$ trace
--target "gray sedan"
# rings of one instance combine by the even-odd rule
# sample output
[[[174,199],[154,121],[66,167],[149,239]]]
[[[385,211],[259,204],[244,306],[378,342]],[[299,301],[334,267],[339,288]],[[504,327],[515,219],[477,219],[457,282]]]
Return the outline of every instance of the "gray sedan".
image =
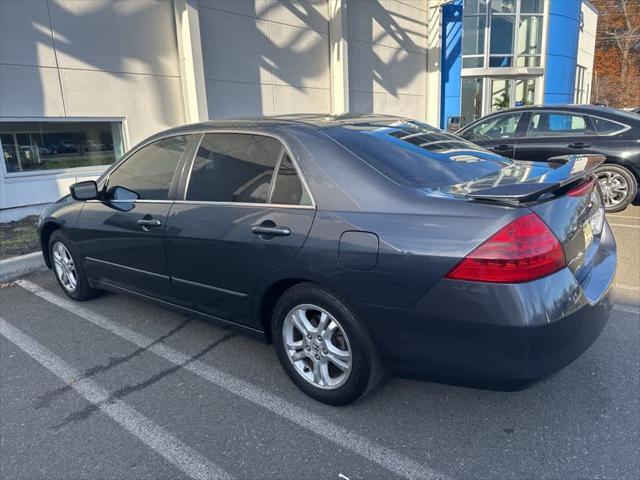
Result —
[[[610,309],[609,291],[616,268],[616,245],[604,215],[602,199],[593,173],[604,159],[595,155],[571,156],[550,164],[507,159],[417,121],[387,116],[301,117],[210,122],[167,130],[140,143],[97,180],[72,185],[70,194],[46,208],[39,223],[43,253],[65,294],[82,301],[103,290],[134,295],[271,341],[284,368],[298,387],[317,400],[332,404],[346,404],[361,398],[375,387],[385,371],[494,388],[521,388],[562,368],[583,353],[604,328]]]

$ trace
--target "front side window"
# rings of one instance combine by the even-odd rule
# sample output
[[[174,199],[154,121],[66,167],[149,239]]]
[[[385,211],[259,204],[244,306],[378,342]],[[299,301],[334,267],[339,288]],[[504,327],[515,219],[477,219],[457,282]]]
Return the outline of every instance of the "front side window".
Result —
[[[139,200],[168,200],[168,194],[178,163],[187,146],[189,140],[189,136],[177,136],[154,142],[141,148],[135,152],[109,175],[106,193],[107,200],[124,200],[128,201]]]
[[[516,135],[517,126],[522,116],[521,112],[502,115],[488,118],[463,133],[462,137],[470,141],[499,139],[512,137]]]
[[[545,112],[541,113],[536,113],[532,114],[528,127],[527,136],[552,136],[575,135],[585,134],[589,133],[585,119],[582,115],[578,115],[566,113],[556,113]]]
[[[0,122],[0,140],[7,174],[25,172],[55,170],[73,168],[98,166],[111,164],[124,153],[121,122],[80,122],[67,121],[63,122]]]

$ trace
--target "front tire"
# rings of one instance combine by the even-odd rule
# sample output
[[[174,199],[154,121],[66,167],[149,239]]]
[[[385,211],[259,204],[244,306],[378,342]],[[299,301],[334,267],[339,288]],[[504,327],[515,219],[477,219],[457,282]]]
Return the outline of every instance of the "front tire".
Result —
[[[295,286],[285,292],[275,306],[272,319],[272,329],[276,353],[283,367],[293,382],[303,391],[316,400],[333,405],[345,405],[356,401],[372,391],[382,378],[384,371],[382,363],[370,334],[351,309],[333,294],[311,283],[303,283]]]
[[[624,210],[635,198],[637,191],[637,182],[635,176],[628,170],[624,167],[614,164],[607,163],[602,165],[596,170],[596,174],[605,204],[605,210],[612,213]]]
[[[64,292],[71,298],[78,301],[86,300],[96,295],[97,291],[90,287],[80,256],[77,253],[75,247],[66,236],[62,232],[58,230],[51,235],[49,242],[49,254],[56,279]]]

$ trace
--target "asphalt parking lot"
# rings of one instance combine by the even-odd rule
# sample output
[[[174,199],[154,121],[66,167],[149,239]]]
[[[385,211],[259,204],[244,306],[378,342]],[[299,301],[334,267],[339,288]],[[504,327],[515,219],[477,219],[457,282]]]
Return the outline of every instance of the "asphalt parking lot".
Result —
[[[136,478],[339,479],[442,478],[639,479],[640,473],[640,207],[633,207],[608,217],[619,244],[619,269],[615,285],[616,306],[604,333],[580,359],[548,380],[521,392],[493,392],[389,377],[373,395],[350,407],[333,408],[308,399],[288,380],[269,345],[128,297],[106,294],[85,303],[72,302],[62,293],[50,272],[35,274],[0,289],[0,479]]]

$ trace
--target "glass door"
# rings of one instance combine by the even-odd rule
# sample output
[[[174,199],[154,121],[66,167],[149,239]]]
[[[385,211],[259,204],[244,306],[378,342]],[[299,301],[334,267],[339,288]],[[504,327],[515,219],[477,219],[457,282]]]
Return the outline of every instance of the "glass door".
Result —
[[[490,113],[509,108],[533,105],[536,101],[537,81],[537,77],[526,77],[522,78],[488,78],[488,90],[487,101],[485,105],[485,114]]]

